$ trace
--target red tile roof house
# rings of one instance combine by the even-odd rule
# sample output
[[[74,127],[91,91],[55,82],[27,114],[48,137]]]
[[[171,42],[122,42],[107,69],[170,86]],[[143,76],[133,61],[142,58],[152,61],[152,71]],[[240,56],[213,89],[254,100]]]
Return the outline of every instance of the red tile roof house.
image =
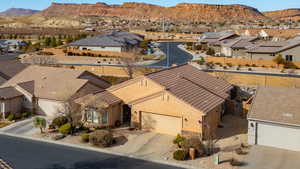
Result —
[[[187,64],[162,70],[139,77],[108,88],[104,91],[84,96],[83,99],[78,99],[78,103],[82,105],[84,110],[93,107],[93,113],[97,114],[94,123],[101,126],[101,121],[98,120],[103,111],[113,113],[109,117],[116,119],[115,116],[121,116],[121,122],[130,122],[132,127],[172,135],[182,134],[185,135],[195,135],[205,137],[214,135],[217,128],[220,123],[221,117],[226,109],[226,101],[231,99],[233,87],[232,85],[221,79],[212,76],[202,71],[191,65]],[[107,110],[105,108],[120,106],[121,113]],[[107,95],[106,100],[102,97]],[[89,119],[91,123],[94,119]],[[91,112],[84,112],[88,114]]]
[[[0,88],[0,112],[4,117],[11,113],[19,113],[22,111],[31,111],[35,113],[52,117],[58,116],[61,113],[65,113],[64,106],[65,102],[71,98],[74,99],[96,91],[102,90],[110,87],[110,84],[96,75],[86,71],[61,68],[35,66],[30,66],[25,69],[3,84]]]

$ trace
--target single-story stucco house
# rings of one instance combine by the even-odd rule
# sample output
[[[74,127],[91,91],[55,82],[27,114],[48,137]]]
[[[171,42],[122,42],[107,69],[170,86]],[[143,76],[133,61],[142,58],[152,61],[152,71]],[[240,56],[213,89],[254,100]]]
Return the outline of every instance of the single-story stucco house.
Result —
[[[116,52],[125,52],[129,51],[135,47],[138,47],[139,43],[144,40],[144,36],[138,34],[126,32],[114,32],[110,33],[96,36],[95,37],[91,37],[73,42],[69,44],[69,47],[73,49],[85,50],[90,51],[95,51]]]
[[[300,89],[295,88],[275,87],[259,87],[257,91],[251,106],[248,116],[248,143],[254,145],[259,145],[268,146],[296,151],[300,151],[300,102],[299,98],[300,94]]]
[[[250,59],[258,59],[273,60],[276,56],[280,55],[287,61],[300,61],[300,40],[298,39],[289,39],[291,40],[279,41],[270,41],[261,43],[251,48],[247,51],[249,60]]]
[[[208,46],[214,49],[216,53],[217,54],[221,54],[221,45],[222,41],[227,40],[234,39],[240,36],[233,31],[231,30],[224,30],[226,31],[216,32],[207,32],[200,36],[199,40],[198,42],[202,44],[208,44]]]
[[[88,114],[87,118],[94,117],[88,121],[93,122],[102,127],[102,119],[98,116],[104,116],[105,122],[109,121],[110,125],[114,125],[114,123],[130,123],[132,127],[172,135],[182,134],[185,135],[199,135],[203,138],[213,137],[227,106],[226,102],[232,98],[232,91],[234,87],[222,79],[214,77],[189,64],[186,64],[165,69],[139,77],[133,79],[111,87],[103,91],[89,95],[79,99],[78,103],[82,105],[83,114]]]
[[[71,99],[75,99],[94,92],[108,88],[110,84],[96,75],[86,71],[70,69],[39,66],[28,66],[28,67],[0,86],[0,103],[1,107],[0,112],[5,118],[10,113],[19,113],[22,111],[28,111],[52,117],[58,116],[66,113],[65,106],[66,102]]]

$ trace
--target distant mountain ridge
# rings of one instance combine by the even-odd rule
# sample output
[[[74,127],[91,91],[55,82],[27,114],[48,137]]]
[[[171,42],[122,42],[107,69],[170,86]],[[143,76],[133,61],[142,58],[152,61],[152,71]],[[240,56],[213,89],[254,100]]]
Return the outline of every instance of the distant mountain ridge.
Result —
[[[10,8],[3,12],[0,12],[0,15],[15,16],[26,15],[30,15],[40,12],[39,10],[26,9],[22,8]]]
[[[272,11],[265,12],[263,13],[264,15],[273,19],[288,20],[300,20],[300,8],[292,8],[290,9],[286,9],[282,10]]]
[[[248,6],[242,5],[219,5],[207,4],[185,3],[181,3],[171,7],[165,7],[157,5],[142,3],[129,2],[121,5],[109,5],[104,3],[88,4],[78,4],[54,3],[46,9],[39,13],[46,17],[69,16],[114,16],[126,19],[151,20],[165,19],[177,21],[213,21],[217,22],[228,21],[252,21],[263,20],[268,19],[263,14],[256,9]]]

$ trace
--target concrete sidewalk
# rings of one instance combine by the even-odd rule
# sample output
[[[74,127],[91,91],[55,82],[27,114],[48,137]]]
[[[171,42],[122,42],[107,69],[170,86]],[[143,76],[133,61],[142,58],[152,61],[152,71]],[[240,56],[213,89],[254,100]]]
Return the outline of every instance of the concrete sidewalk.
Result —
[[[39,131],[39,129],[35,128],[33,124],[33,119],[38,116],[33,116],[33,117],[20,121],[18,121],[7,126],[2,128],[0,128],[0,132],[9,133],[11,134],[22,135],[30,136],[35,133]],[[42,117],[45,118],[47,117]]]

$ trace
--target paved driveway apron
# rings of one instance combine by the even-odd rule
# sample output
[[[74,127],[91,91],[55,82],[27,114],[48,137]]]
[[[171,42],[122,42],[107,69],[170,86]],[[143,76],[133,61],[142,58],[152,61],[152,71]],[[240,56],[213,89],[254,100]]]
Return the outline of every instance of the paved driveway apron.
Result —
[[[299,169],[300,167],[300,152],[284,150],[270,147],[258,146],[254,146],[253,148],[252,146],[250,153],[247,158],[246,165],[240,169]]]

